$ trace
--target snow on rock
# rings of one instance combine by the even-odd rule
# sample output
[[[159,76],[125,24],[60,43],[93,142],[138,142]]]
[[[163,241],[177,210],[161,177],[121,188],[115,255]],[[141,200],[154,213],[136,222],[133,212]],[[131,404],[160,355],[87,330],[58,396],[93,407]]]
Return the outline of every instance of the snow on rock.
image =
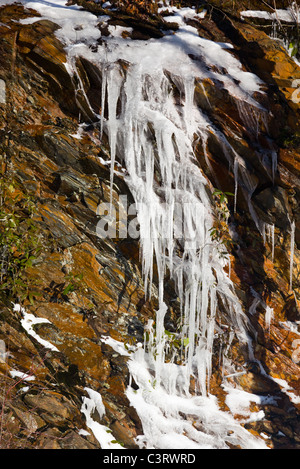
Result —
[[[83,402],[81,412],[85,415],[87,427],[90,428],[98,442],[100,443],[101,449],[123,449],[123,446],[118,443],[114,438],[110,429],[94,420],[92,416],[95,411],[97,411],[100,419],[105,415],[105,408],[102,399],[101,395],[97,392],[91,389],[86,387],[85,390],[89,397],[83,397]]]
[[[36,379],[34,375],[28,374],[15,370],[10,370],[9,373],[10,374],[12,378],[18,378],[22,381],[33,381]]]
[[[300,12],[295,11],[291,8],[286,9],[277,9],[272,13],[264,11],[258,10],[245,10],[240,13],[241,17],[256,18],[273,21],[281,21],[289,23],[294,23],[300,20]]]
[[[40,337],[34,330],[33,326],[37,324],[46,324],[44,323],[52,324],[49,320],[45,318],[39,318],[31,314],[26,312],[25,309],[18,304],[14,304],[14,311],[21,312],[23,316],[21,320],[21,325],[27,332],[30,335],[36,340],[44,347],[53,351],[59,352],[56,346],[45,340]]]

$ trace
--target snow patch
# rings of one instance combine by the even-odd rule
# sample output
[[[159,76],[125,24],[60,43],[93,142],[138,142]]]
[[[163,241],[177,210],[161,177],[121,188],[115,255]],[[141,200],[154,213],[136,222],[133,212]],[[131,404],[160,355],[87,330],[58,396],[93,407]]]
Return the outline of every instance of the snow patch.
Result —
[[[36,379],[34,375],[28,374],[15,370],[10,370],[9,373],[10,374],[12,378],[20,378],[20,380],[25,381],[33,381]]]
[[[258,10],[250,10],[242,11],[240,14],[242,18],[257,18],[272,21],[281,21],[289,23],[295,23],[300,21],[300,13],[297,14],[291,7],[287,9],[277,9],[272,13],[264,11]]]
[[[45,323],[52,324],[49,320],[45,318],[38,318],[32,314],[26,312],[26,310],[18,304],[15,304],[13,310],[17,312],[21,312],[23,316],[21,320],[21,325],[27,332],[30,335],[36,340],[44,347],[53,351],[59,352],[56,346],[45,340],[40,337],[34,330],[33,326],[37,324],[41,324]]]

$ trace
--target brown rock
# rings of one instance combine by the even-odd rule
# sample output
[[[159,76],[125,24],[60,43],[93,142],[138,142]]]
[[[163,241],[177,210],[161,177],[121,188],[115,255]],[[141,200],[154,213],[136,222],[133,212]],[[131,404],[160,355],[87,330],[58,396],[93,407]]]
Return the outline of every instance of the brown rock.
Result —
[[[30,436],[31,434],[36,432],[41,428],[46,425],[46,423],[43,419],[33,412],[28,412],[28,409],[21,410],[21,409],[12,405],[10,405],[10,407],[13,411],[15,415],[20,421],[25,430],[27,435]]]
[[[64,436],[59,439],[59,447],[62,449],[74,450],[83,449],[89,450],[94,449],[99,449],[99,443],[95,438],[90,435],[88,437],[84,437],[80,435],[76,432],[70,429]]]
[[[54,428],[50,428],[41,434],[37,439],[36,443],[36,447],[40,449],[50,449],[54,450],[61,449],[59,442],[62,437],[63,434],[58,430]]]
[[[29,406],[34,409],[35,412],[39,412],[43,420],[53,425],[59,426],[70,425],[74,424],[77,419],[81,420],[79,410],[66,398],[63,395],[56,392],[47,391],[43,391],[33,394],[32,390],[24,396],[24,402]]]
[[[129,449],[138,449],[138,447],[135,441],[136,433],[132,431],[126,423],[127,422],[118,421],[116,421],[111,424],[111,429],[116,440],[124,444],[125,447]]]
[[[279,389],[276,383],[262,375],[249,372],[239,376],[235,378],[235,381],[247,392],[260,395],[269,394],[273,394]]]

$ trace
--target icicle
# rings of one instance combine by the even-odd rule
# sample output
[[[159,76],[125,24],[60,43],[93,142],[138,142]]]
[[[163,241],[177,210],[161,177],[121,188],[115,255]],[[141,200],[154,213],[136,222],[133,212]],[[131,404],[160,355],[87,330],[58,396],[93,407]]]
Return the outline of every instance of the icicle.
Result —
[[[271,228],[271,232],[272,246],[272,262],[274,262],[275,245],[275,224],[273,224]]]
[[[86,115],[86,110],[82,106],[82,99],[78,99],[78,95],[80,94],[84,97],[84,101],[86,105],[87,105],[89,109],[89,113],[92,118],[92,116],[96,117],[95,113],[86,94],[83,83],[77,68],[75,58],[71,56],[67,56],[67,62],[65,63],[65,67],[70,76],[70,77],[74,84],[75,92],[75,98],[79,111],[79,116],[78,120],[81,121],[81,114]]]
[[[106,97],[107,79],[107,75],[105,71],[105,69],[103,66],[102,75],[101,95],[101,101],[100,128],[100,140],[102,140],[104,127],[104,123],[105,103]]]
[[[262,230],[263,243],[266,244],[266,223],[263,223]]]
[[[184,83],[185,93],[184,117],[188,135],[189,135],[191,139],[193,136],[189,133],[191,132],[191,128],[194,130],[192,126],[193,114],[194,97],[195,87],[195,81],[193,77],[189,78],[191,79],[185,79]]]
[[[240,118],[248,130],[249,130],[254,134],[256,138],[258,138],[259,130],[259,120],[262,120],[267,129],[267,123],[266,119],[267,113],[266,109],[256,104],[255,106],[245,101],[237,100],[236,102]]]
[[[235,183],[234,198],[234,212],[236,212],[237,201],[238,189],[238,174],[239,164],[237,156],[234,161],[234,179]]]
[[[112,193],[114,174],[114,169],[116,154],[117,138],[118,130],[117,105],[120,94],[121,87],[123,79],[121,75],[120,68],[117,63],[116,65],[111,65],[108,69],[106,78],[107,86],[108,117],[108,133],[110,146],[111,160],[110,188],[110,205],[112,208]]]
[[[292,284],[293,268],[294,256],[295,238],[295,222],[294,220],[291,224],[291,234],[290,253],[290,290],[292,290]]]
[[[270,328],[271,322],[273,318],[274,313],[273,309],[268,306],[266,306],[265,315],[265,325],[266,327],[270,332]]]
[[[240,340],[247,343],[246,318],[234,291],[232,282],[224,270],[226,262],[220,255],[217,241],[212,241],[210,233],[214,221],[207,182],[194,162],[193,144],[196,135],[200,138],[205,148],[210,122],[194,103],[194,75],[171,75],[183,98],[179,106],[174,97],[170,83],[163,69],[155,68],[154,72],[145,71],[140,63],[126,63],[126,73],[121,73],[121,66],[117,61],[108,66],[107,61],[102,66],[102,90],[101,131],[108,133],[111,155],[111,187],[113,180],[113,168],[117,152],[123,156],[127,172],[125,179],[136,203],[138,222],[140,226],[140,247],[145,289],[150,297],[152,289],[154,262],[156,266],[158,281],[158,306],[155,323],[149,325],[143,351],[139,348],[132,363],[131,373],[144,390],[151,388],[148,398],[154,398],[156,393],[172,393],[172,397],[189,395],[191,377],[195,377],[195,387],[203,397],[208,397],[212,366],[212,359],[218,302],[220,297],[226,306],[236,334]],[[164,324],[167,308],[165,301],[164,281],[167,271],[174,282],[181,308],[180,352],[183,362],[180,366],[166,360],[166,352],[176,352],[168,342]],[[249,193],[254,190],[243,163],[222,134],[211,126],[224,149],[234,160],[236,203],[238,183],[242,183]],[[151,432],[157,431],[145,416],[144,425]],[[104,119],[104,108],[107,102],[107,120]],[[144,376],[139,375],[138,368],[143,370]],[[172,415],[168,409],[166,415]]]
[[[277,153],[276,151],[272,151],[271,153],[272,167],[272,178],[273,184],[275,181],[275,177],[277,169]]]
[[[271,247],[271,258],[272,262],[274,261],[275,245],[275,226],[273,223],[272,225],[265,223],[263,227],[263,234],[262,232],[264,243],[265,245],[267,241],[270,245]]]

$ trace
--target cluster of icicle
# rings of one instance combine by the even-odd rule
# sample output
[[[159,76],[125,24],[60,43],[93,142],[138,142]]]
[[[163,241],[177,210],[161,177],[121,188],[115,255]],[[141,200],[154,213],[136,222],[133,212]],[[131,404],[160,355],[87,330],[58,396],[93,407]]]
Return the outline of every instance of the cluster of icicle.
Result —
[[[159,306],[154,323],[149,323],[145,343],[132,354],[128,363],[129,369],[138,389],[128,386],[127,395],[131,404],[135,407],[142,422],[144,435],[138,439],[141,448],[227,448],[233,445],[248,449],[266,447],[261,439],[256,439],[226,412],[221,412],[209,388],[217,315],[221,305],[227,316],[232,333],[251,348],[247,333],[246,319],[231,282],[224,269],[228,261],[220,253],[220,246],[210,235],[214,220],[214,210],[211,200],[211,190],[195,159],[193,145],[195,141],[202,142],[207,165],[206,142],[209,131],[214,133],[235,177],[235,201],[240,188],[244,193],[252,216],[259,230],[265,229],[256,215],[251,202],[255,187],[243,160],[233,149],[226,138],[194,103],[195,80],[210,79],[222,85],[237,101],[240,115],[250,126],[254,134],[258,133],[257,119],[264,116],[264,109],[252,98],[253,92],[260,90],[260,80],[254,75],[244,71],[239,61],[225,49],[233,48],[230,44],[219,44],[200,37],[196,29],[186,23],[185,18],[195,18],[195,9],[170,7],[169,2],[165,0],[173,14],[166,21],[177,21],[179,29],[159,40],[131,41],[121,36],[126,28],[107,26],[111,35],[100,41],[99,22],[105,22],[108,17],[98,17],[75,6],[67,6],[65,0],[52,0],[51,5],[44,2],[23,0],[28,7],[36,8],[44,17],[56,21],[61,27],[56,34],[65,43],[68,54],[67,68],[71,76],[77,76],[78,91],[86,93],[75,65],[77,56],[84,56],[98,67],[102,82],[101,92],[100,133],[108,135],[111,157],[111,188],[113,187],[115,162],[121,162],[126,171],[125,179],[135,200],[140,231],[140,246],[146,294],[151,294],[154,268],[157,272]],[[167,308],[165,301],[165,275],[173,279],[181,306],[181,323],[179,328],[182,362],[178,364],[167,353],[170,341],[164,325]],[[276,153],[271,149],[262,158],[262,164],[270,173],[274,181],[276,169]],[[191,378],[196,383],[191,395]],[[85,400],[85,412],[89,410]]]
[[[128,396],[140,415],[146,437],[140,443],[167,448],[180,443],[184,447],[226,447],[226,440],[234,444],[254,445],[248,433],[225,414],[217,412],[216,403],[205,398],[209,395],[209,386],[218,301],[222,301],[230,317],[232,329],[242,341],[248,342],[244,315],[229,278],[224,270],[227,261],[221,256],[218,242],[212,240],[210,232],[214,222],[214,214],[208,184],[194,160],[193,145],[196,134],[205,144],[208,121],[194,103],[194,80],[178,76],[172,76],[181,95],[180,103],[176,102],[170,81],[162,69],[153,75],[143,74],[140,65],[127,65],[126,74],[119,63],[101,65],[103,101],[107,103],[107,120],[102,124],[109,138],[112,162],[111,183],[113,182],[113,163],[116,155],[122,158],[127,171],[126,181],[136,202],[140,234],[141,255],[146,291],[151,293],[154,262],[157,268],[159,307],[156,312],[155,329],[149,324],[146,344],[136,352],[129,365],[132,376],[139,387],[139,392],[128,389]],[[167,311],[164,288],[166,273],[174,280],[182,309],[181,326],[181,343],[185,345],[183,363],[179,365],[165,359],[168,337],[165,332],[164,321]],[[195,376],[198,397],[190,398],[190,377]],[[197,431],[188,417],[191,413],[201,424]]]
[[[244,330],[243,313],[233,291],[231,283],[224,271],[226,260],[221,256],[218,242],[213,241],[210,233],[214,220],[209,187],[193,158],[193,142],[196,135],[205,140],[207,122],[199,109],[194,106],[194,81],[173,77],[183,96],[179,105],[175,103],[172,85],[162,69],[153,76],[142,74],[139,65],[130,65],[124,74],[121,64],[102,65],[103,90],[107,91],[106,97],[102,96],[108,107],[105,125],[111,148],[111,183],[113,179],[113,167],[116,153],[124,159],[123,163],[127,171],[126,181],[136,202],[138,223],[140,227],[140,245],[146,292],[151,292],[153,269],[155,263],[158,275],[158,286],[159,308],[156,314],[155,337],[150,357],[154,371],[156,385],[164,384],[165,342],[168,338],[165,334],[164,321],[167,309],[164,299],[164,286],[166,273],[173,278],[182,309],[182,320],[181,324],[182,342],[186,339],[184,367],[180,371],[182,392],[188,393],[190,376],[195,374],[202,394],[206,395],[211,369],[211,362],[218,295],[222,298],[230,313],[233,328],[242,334]]]
[[[223,53],[233,73],[242,73],[239,64],[219,45],[207,43],[185,26],[178,35],[160,43],[138,41],[134,44],[120,40],[98,46],[98,54],[92,54],[83,45],[70,50],[68,69],[74,72],[74,56],[84,53],[98,66],[102,81],[101,93],[100,138],[104,132],[109,138],[111,161],[111,190],[113,186],[115,161],[121,162],[126,171],[125,179],[135,201],[140,232],[140,248],[146,294],[151,295],[154,269],[157,273],[159,307],[154,321],[149,323],[144,346],[137,349],[128,364],[131,375],[139,389],[135,391],[129,386],[127,396],[136,409],[143,424],[144,436],[139,439],[140,446],[151,448],[227,448],[234,444],[247,448],[264,446],[261,441],[254,438],[228,414],[220,411],[215,398],[211,396],[209,388],[215,332],[218,327],[216,320],[220,306],[225,309],[233,332],[242,342],[249,344],[245,316],[230,280],[224,269],[228,261],[220,252],[220,244],[210,236],[215,216],[210,187],[196,161],[193,147],[195,141],[202,142],[205,155],[208,132],[214,131],[229,158],[237,178],[241,173],[247,190],[248,179],[246,170],[225,137],[212,124],[204,113],[194,103],[195,79],[204,72],[196,69],[183,45],[208,52],[207,45],[215,52],[211,59],[220,61],[219,54]],[[168,308],[165,302],[165,276],[173,280],[181,307],[181,321],[177,341],[181,346],[182,363],[178,364],[166,356],[170,341],[164,325]],[[247,93],[237,88],[233,78],[227,77],[223,85],[234,89],[244,97]],[[175,53],[181,54],[182,64],[177,63]],[[253,87],[252,77],[245,75]],[[191,396],[191,377],[194,383]]]

